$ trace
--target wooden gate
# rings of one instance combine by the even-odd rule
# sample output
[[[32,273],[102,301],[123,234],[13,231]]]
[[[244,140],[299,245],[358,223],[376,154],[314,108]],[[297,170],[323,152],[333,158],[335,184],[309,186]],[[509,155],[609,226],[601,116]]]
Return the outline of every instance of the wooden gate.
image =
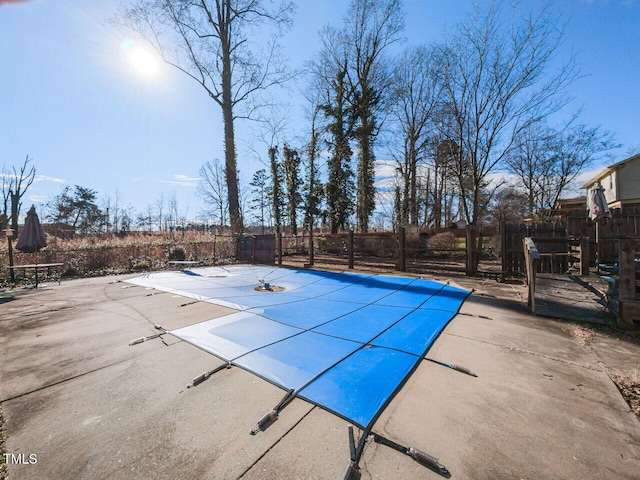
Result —
[[[501,223],[501,247],[502,269],[507,275],[526,275],[526,265],[523,244],[524,237],[531,237],[538,248],[540,259],[539,268],[541,273],[563,273],[567,271],[570,258],[569,239],[567,235],[566,222],[551,222],[549,223],[533,223],[529,225],[522,223]]]
[[[263,235],[241,236],[237,237],[237,254],[236,256],[239,261],[252,263],[275,264],[275,235],[270,234],[268,235]]]

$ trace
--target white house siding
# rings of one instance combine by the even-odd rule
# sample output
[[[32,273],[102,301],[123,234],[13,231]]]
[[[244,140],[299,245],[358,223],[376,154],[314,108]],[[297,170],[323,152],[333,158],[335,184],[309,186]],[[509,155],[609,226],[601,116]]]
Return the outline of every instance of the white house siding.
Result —
[[[617,171],[620,188],[620,195],[616,197],[624,201],[640,201],[640,157],[635,161],[631,161],[625,164]]]
[[[605,197],[610,208],[618,208],[622,206],[640,204],[640,154],[639,154],[605,168],[581,188],[587,189],[587,199],[591,198],[592,191],[598,181],[605,190]]]

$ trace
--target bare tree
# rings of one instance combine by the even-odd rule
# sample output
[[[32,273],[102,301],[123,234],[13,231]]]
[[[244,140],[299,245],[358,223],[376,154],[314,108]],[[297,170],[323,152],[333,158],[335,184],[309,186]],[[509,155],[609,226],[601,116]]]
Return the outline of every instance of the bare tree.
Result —
[[[138,226],[145,230],[149,232],[152,231],[154,222],[154,212],[152,204],[147,203],[143,211],[139,212],[137,216],[137,222]]]
[[[315,219],[321,214],[321,205],[324,193],[324,189],[319,177],[318,154],[318,144],[320,137],[320,132],[318,131],[317,122],[320,111],[320,106],[315,103],[311,114],[310,133],[310,139],[307,148],[307,173],[305,183],[303,187],[304,197],[304,215],[303,226],[312,236],[315,223]]]
[[[124,212],[124,209],[122,205],[122,196],[120,193],[119,189],[116,189],[114,196],[108,195],[103,199],[103,210],[106,216],[106,232],[110,231],[116,233],[120,231],[122,226],[122,216]]]
[[[433,154],[433,183],[432,219],[435,227],[441,227],[445,225],[450,225],[454,220],[454,204],[457,181],[455,173],[456,172],[457,144],[449,140],[439,141],[439,138],[434,141],[435,152]]]
[[[120,218],[119,225],[119,232],[130,232],[134,223],[137,213],[135,208],[132,204],[128,204],[121,208]]]
[[[224,170],[219,160],[216,159],[212,161],[208,161],[200,167],[199,174],[200,179],[197,188],[197,195],[207,204],[211,206],[206,209],[206,214],[218,222],[221,227],[227,224],[228,207],[227,184],[225,180]]]
[[[536,210],[544,203],[547,192],[545,185],[552,174],[554,161],[554,151],[555,145],[558,141],[558,132],[538,122],[533,124],[522,130],[515,142],[513,148],[505,158],[508,171],[518,177],[520,185],[526,195],[528,208],[528,215],[532,216]]]
[[[596,161],[602,158],[605,153],[621,146],[616,142],[612,132],[602,130],[598,127],[590,127],[586,125],[570,122],[560,133],[553,152],[554,161],[552,167],[551,174],[546,178],[544,202],[541,206],[548,209],[553,208],[569,184],[582,172]]]
[[[490,218],[490,223],[496,225],[502,222],[516,222],[521,221],[527,216],[528,204],[527,206],[528,196],[524,192],[512,186],[508,186],[497,190],[491,201]]]
[[[255,172],[249,185],[253,187],[251,191],[250,206],[254,214],[253,216],[258,219],[261,229],[261,233],[264,234],[265,230],[265,213],[268,212],[268,192],[269,187],[268,182],[268,177],[265,169],[261,169]]]
[[[580,112],[577,112],[560,131],[537,123],[524,130],[514,143],[514,147],[506,158],[506,164],[510,172],[517,175],[528,199],[529,215],[543,209],[552,209],[567,187],[578,175],[609,151],[619,147],[611,132],[602,130],[598,127],[591,127],[576,123]]]
[[[404,14],[401,0],[352,0],[345,19],[344,36],[347,43],[347,52],[350,57],[349,68],[349,80],[354,89],[355,94],[353,100],[358,122],[358,126],[354,133],[358,148],[356,214],[358,227],[361,232],[367,232],[369,219],[375,209],[374,164],[375,164],[374,143],[380,124],[379,114],[385,107],[384,93],[390,84],[391,76],[386,66],[384,54],[388,47],[400,39],[400,34],[404,28]]]
[[[628,146],[624,153],[625,157],[631,157],[640,154],[640,144],[633,144]]]
[[[279,47],[274,36],[271,41],[262,43],[266,51],[256,54],[251,48],[249,30],[262,28],[267,25],[273,26],[277,35],[290,25],[294,4],[290,2],[282,2],[274,8],[268,8],[269,1],[259,0],[135,0],[131,6],[122,9],[114,19],[114,23],[138,34],[151,45],[166,63],[176,68],[199,84],[222,109],[224,129],[225,171],[230,219],[233,232],[240,233],[243,228],[240,207],[234,122],[239,118],[251,118],[257,105],[255,101],[258,93],[272,86],[281,84],[289,78],[285,62],[279,56]],[[247,107],[241,114],[238,108],[241,104]]]
[[[393,79],[393,91],[396,101],[392,108],[392,112],[398,132],[398,141],[402,140],[402,154],[400,158],[396,158],[397,168],[402,181],[398,206],[397,219],[400,226],[409,223],[416,225],[419,223],[419,210],[420,200],[418,196],[418,164],[426,159],[434,125],[434,115],[440,99],[441,80],[438,78],[439,72],[435,64],[431,50],[424,45],[406,50],[396,63]]]
[[[168,211],[167,220],[168,228],[171,232],[177,229],[177,227],[181,225],[181,220],[179,212],[177,196],[175,189],[168,195],[167,202]]]
[[[329,220],[331,233],[337,233],[338,229],[344,230],[346,224],[354,209],[354,185],[351,164],[352,149],[350,143],[357,121],[357,117],[353,104],[354,89],[347,80],[349,64],[346,43],[343,32],[327,26],[320,31],[320,39],[322,43],[321,52],[315,61],[311,62],[309,69],[312,83],[311,90],[315,92],[316,97],[311,102],[318,107],[326,122],[323,129],[326,133],[326,139],[330,152],[328,163],[328,180],[326,186],[327,215]]]
[[[268,196],[271,203],[271,212],[278,241],[280,242],[283,223],[282,218],[284,214],[285,205],[284,184],[284,175],[282,162],[278,158],[278,145],[281,143],[286,144],[285,138],[289,135],[289,123],[290,116],[288,110],[288,105],[277,104],[273,104],[265,109],[266,114],[255,137],[262,146],[266,146],[268,161],[264,162],[261,151],[254,149],[254,152],[259,161],[267,166],[271,177],[271,183]],[[280,244],[277,251],[281,251]]]
[[[14,236],[18,236],[18,219],[22,204],[21,200],[34,181],[36,172],[35,166],[29,165],[32,160],[28,155],[18,170],[15,166],[10,167],[13,173],[8,173],[4,167],[1,174],[2,180],[0,185],[2,190],[2,210],[0,213],[0,227],[10,221],[14,232]]]
[[[11,176],[6,170],[5,166],[3,164],[3,169],[0,175],[0,191],[2,195],[2,210],[0,213],[0,229],[5,229],[8,223],[10,216],[10,211],[11,191],[9,187],[10,180]]]
[[[302,182],[300,176],[300,169],[301,160],[298,152],[285,143],[283,149],[283,160],[282,164],[284,176],[285,195],[287,204],[287,215],[289,219],[290,231],[292,235],[297,235],[297,212],[301,203],[300,186]]]
[[[164,193],[160,193],[155,202],[155,207],[154,220],[156,224],[159,231],[167,230],[167,220],[165,210],[166,205],[166,201]]]
[[[271,175],[272,180],[270,196],[272,204],[272,208],[275,227],[279,242],[282,229],[282,211],[284,202],[283,198],[284,196],[282,188],[282,168],[277,159],[277,146],[273,146],[269,148],[268,153],[270,161]],[[280,247],[279,245],[278,251],[280,251]]]
[[[552,71],[562,37],[561,25],[549,7],[545,8],[537,15],[530,14],[515,22],[512,17],[503,22],[502,12],[493,4],[486,13],[476,8],[475,14],[466,22],[459,25],[457,33],[442,46],[440,55],[444,76],[444,106],[442,132],[446,138],[457,144],[456,170],[465,218],[471,229],[477,224],[485,203],[487,177],[504,159],[512,147],[514,141],[529,123],[546,117],[567,103],[566,88],[578,75],[573,57],[556,69]],[[468,259],[475,258],[470,254],[477,249],[473,241],[468,243]],[[477,265],[472,262],[467,265],[467,272],[474,275]]]

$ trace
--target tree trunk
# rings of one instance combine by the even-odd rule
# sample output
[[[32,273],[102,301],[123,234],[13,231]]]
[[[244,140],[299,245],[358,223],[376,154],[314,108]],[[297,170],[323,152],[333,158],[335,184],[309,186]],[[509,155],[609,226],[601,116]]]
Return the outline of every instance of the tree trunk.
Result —
[[[369,218],[375,208],[374,165],[372,137],[373,125],[373,121],[367,110],[365,113],[360,115],[361,126],[358,135],[358,144],[360,148],[358,169],[356,214],[359,231],[365,234],[368,230],[368,224]],[[368,97],[363,96],[361,109],[367,109],[369,100]]]
[[[276,157],[277,147],[271,147],[268,152],[269,154],[272,176],[273,190],[272,189],[273,212],[276,234],[281,234],[281,221],[280,198],[280,181]]]
[[[18,225],[19,207],[20,199],[20,193],[14,193],[10,192],[11,202],[11,227],[13,230],[13,234],[14,238],[18,238],[19,234]]]
[[[417,155],[415,145],[417,139],[412,138],[411,142],[410,155],[410,199],[409,203],[410,207],[410,223],[414,225],[418,225],[418,211],[417,188]]]
[[[225,175],[227,184],[228,200],[231,228],[233,234],[240,234],[243,230],[243,221],[240,210],[237,173],[237,163],[235,145],[232,88],[231,80],[232,80],[229,31],[231,27],[225,18],[225,23],[220,25],[220,37],[222,48],[222,60],[223,64],[222,75],[222,107],[224,130],[225,168]],[[229,12],[230,6],[227,4],[227,12]],[[224,2],[228,4],[228,0]]]

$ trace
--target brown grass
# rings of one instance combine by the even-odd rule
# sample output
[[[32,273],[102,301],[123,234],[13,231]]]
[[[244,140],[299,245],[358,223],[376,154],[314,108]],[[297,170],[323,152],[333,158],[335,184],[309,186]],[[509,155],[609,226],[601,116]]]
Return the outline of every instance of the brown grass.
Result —
[[[235,245],[231,236],[219,236],[198,232],[181,232],[177,233],[161,232],[148,233],[136,232],[128,234],[116,234],[93,236],[77,236],[69,240],[47,235],[48,246],[38,253],[37,263],[64,263],[64,268],[56,273],[66,278],[94,276],[152,270],[166,269],[170,260],[181,260],[198,261],[205,265],[210,265],[234,262]],[[32,264],[36,262],[36,254],[26,254],[14,250],[14,265]],[[3,240],[0,244],[0,255],[5,265],[9,264],[7,243]],[[17,270],[15,274],[22,275],[22,271]],[[26,277],[18,281],[30,281]],[[4,282],[9,282],[5,277]]]

